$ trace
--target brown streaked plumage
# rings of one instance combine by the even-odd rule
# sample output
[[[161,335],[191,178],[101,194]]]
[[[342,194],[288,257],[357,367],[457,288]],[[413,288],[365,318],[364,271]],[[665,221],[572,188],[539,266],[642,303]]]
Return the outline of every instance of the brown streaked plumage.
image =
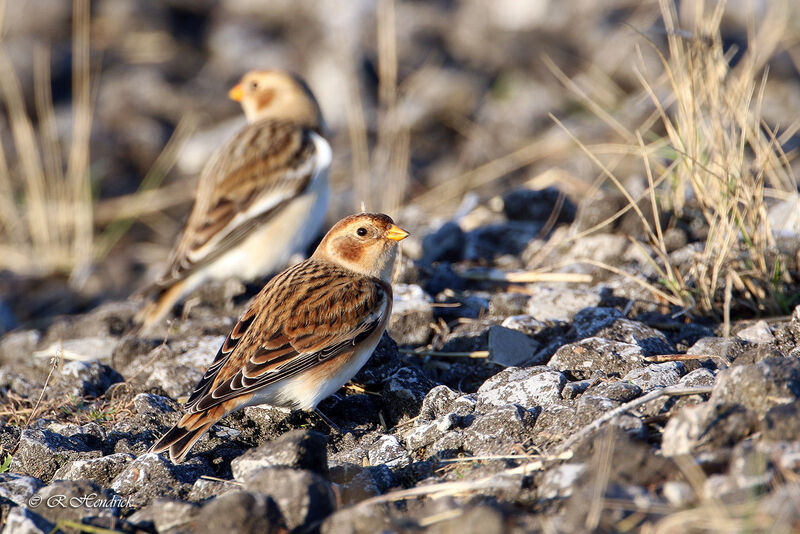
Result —
[[[376,346],[388,322],[392,305],[391,274],[398,242],[409,234],[397,227],[388,216],[380,214],[358,214],[342,219],[327,234],[310,258],[283,271],[268,282],[229,334],[212,363],[186,403],[186,415],[151,448],[154,453],[168,450],[172,461],[181,461],[195,442],[217,421],[229,413],[246,406],[263,403],[307,410],[314,409],[319,402],[340,388],[363,366]]]
[[[304,250],[320,230],[328,203],[327,173],[331,158],[330,146],[322,136],[323,121],[316,101],[305,83],[295,76],[279,71],[255,71],[247,73],[228,95],[240,102],[249,123],[212,156],[201,173],[195,203],[182,234],[172,253],[167,270],[148,291],[156,296],[139,312],[137,319],[145,331],[165,316],[180,299],[207,280],[220,280],[232,277],[247,280],[266,275],[283,267],[293,253]]]

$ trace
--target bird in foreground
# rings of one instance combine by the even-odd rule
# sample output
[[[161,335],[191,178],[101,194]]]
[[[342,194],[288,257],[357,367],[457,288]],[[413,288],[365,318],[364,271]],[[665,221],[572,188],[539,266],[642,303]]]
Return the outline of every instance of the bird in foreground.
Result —
[[[279,273],[266,284],[232,330],[186,403],[186,412],[177,424],[152,447],[151,452],[168,451],[172,462],[181,462],[195,442],[215,423],[229,413],[247,406],[262,404],[312,411],[320,401],[334,393],[355,375],[370,357],[385,330],[392,308],[391,276],[399,242],[410,234],[394,224],[388,215],[362,213],[344,218],[331,228],[310,258]]]
[[[266,70],[249,72],[229,92],[230,99],[240,102],[249,123],[214,154],[201,172],[195,202],[183,232],[171,255],[168,270],[145,292],[154,295],[137,316],[137,322],[145,332],[169,313],[175,303],[208,280],[224,280],[230,278],[250,280],[273,273],[284,267],[293,253],[305,251],[321,229],[327,208],[329,192],[327,176],[331,158],[331,147],[322,134],[323,121],[317,101],[304,82],[294,75],[281,71]]]

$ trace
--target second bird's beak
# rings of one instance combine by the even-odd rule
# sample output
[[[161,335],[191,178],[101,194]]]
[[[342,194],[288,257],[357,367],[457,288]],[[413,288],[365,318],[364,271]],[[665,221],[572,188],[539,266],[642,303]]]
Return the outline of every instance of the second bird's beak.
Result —
[[[389,229],[386,234],[386,238],[396,241],[400,241],[404,239],[409,236],[409,233],[401,228],[393,224]]]
[[[229,98],[235,101],[240,102],[244,95],[244,91],[243,87],[241,83],[239,83],[229,90],[228,94]]]

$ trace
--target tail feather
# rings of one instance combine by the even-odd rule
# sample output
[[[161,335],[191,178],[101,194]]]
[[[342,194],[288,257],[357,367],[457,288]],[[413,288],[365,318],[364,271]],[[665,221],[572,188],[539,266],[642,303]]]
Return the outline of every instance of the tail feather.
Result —
[[[188,284],[186,280],[182,280],[161,291],[138,312],[135,321],[140,325],[139,332],[145,332],[163,319],[170,311],[175,304],[187,293],[192,289]]]
[[[205,433],[208,429],[225,415],[224,409],[220,411],[221,405],[203,412],[187,414],[182,417],[180,421],[158,440],[151,448],[149,452],[159,453],[168,450],[170,459],[174,463],[181,463],[192,447]]]

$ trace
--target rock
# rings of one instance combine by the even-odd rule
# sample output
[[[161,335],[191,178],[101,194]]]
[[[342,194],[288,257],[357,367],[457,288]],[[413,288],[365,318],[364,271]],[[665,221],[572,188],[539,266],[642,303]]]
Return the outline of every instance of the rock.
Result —
[[[24,507],[20,506],[11,509],[6,518],[2,534],[49,534],[54,531],[55,525],[45,519],[40,515]]]
[[[135,396],[133,400],[134,408],[139,415],[148,416],[159,418],[163,417],[168,414],[177,414],[177,406],[175,402],[166,397],[149,393],[140,393]]]
[[[703,368],[699,368],[685,375],[679,380],[679,384],[689,387],[700,386],[710,386],[714,384],[715,376],[710,370]]]
[[[86,362],[100,360],[110,362],[112,354],[118,342],[117,338],[109,337],[84,337],[86,338],[66,339],[52,344],[45,349],[35,352],[34,356],[41,358],[49,358],[55,356],[68,360],[72,363],[79,362]]]
[[[410,450],[417,450],[428,446],[440,439],[455,425],[455,419],[452,414],[448,414],[432,421],[424,422],[413,427],[403,435],[403,439],[405,443]]]
[[[166,350],[160,346],[155,348],[150,353],[135,360],[124,370],[124,376],[130,379],[134,377],[146,387],[159,387],[171,397],[176,398],[190,392],[203,376],[203,371],[212,361],[224,340],[224,336],[205,336],[191,338],[191,340],[177,342]]]
[[[739,331],[736,336],[741,339],[753,343],[770,343],[774,342],[775,338],[767,322],[763,320],[761,320],[746,328]]]
[[[612,400],[618,403],[625,403],[634,400],[643,394],[643,388],[637,384],[624,380],[601,382],[596,385],[589,388],[586,392],[587,394]]]
[[[45,484],[38,478],[9,472],[0,473],[0,499],[5,499],[14,503],[19,506],[27,506],[27,500]]]
[[[540,482],[537,486],[537,494],[539,498],[548,500],[565,498],[571,495],[576,482],[586,471],[586,464],[582,463],[565,463],[551,468],[546,471],[542,477]]]
[[[100,397],[113,383],[123,382],[123,377],[109,366],[95,361],[71,361],[63,365],[60,376],[54,385],[54,390],[59,396],[66,395],[77,397]]]
[[[576,208],[562,192],[555,188],[549,187],[541,190],[523,189],[514,189],[503,194],[502,198],[505,215],[511,220],[535,221],[545,223],[553,216],[553,212],[561,198],[563,203],[555,218],[555,223],[570,223],[575,219]]]
[[[313,431],[293,430],[274,440],[262,444],[257,447],[250,449],[244,454],[234,459],[230,464],[235,480],[243,480],[256,471],[265,467],[283,467],[309,470],[324,477],[328,477],[328,469],[326,439],[323,435]]]
[[[195,457],[181,464],[175,464],[160,455],[152,453],[146,453],[137,458],[125,467],[113,480],[110,487],[119,494],[126,497],[136,506],[142,506],[159,497],[169,497],[184,498],[190,491],[193,484],[200,476],[213,474],[209,467]]]
[[[800,361],[792,358],[770,358],[755,364],[744,365],[730,368],[719,373],[715,382],[712,394],[712,403],[717,404],[740,404],[762,416],[771,408],[779,404],[791,403],[800,397]]]
[[[73,460],[64,465],[57,470],[54,475],[54,479],[73,480],[89,480],[98,484],[103,487],[108,487],[113,479],[129,464],[136,458],[130,453],[116,453],[97,458]]]
[[[561,397],[566,400],[575,399],[587,390],[587,388],[591,385],[592,381],[588,380],[583,380],[581,381],[575,381],[566,383],[564,387],[561,392]]]
[[[194,504],[168,499],[156,499],[154,502],[136,511],[127,518],[129,522],[143,530],[162,532],[181,532],[181,527],[187,527],[200,508]]]
[[[316,474],[306,470],[270,467],[266,467],[249,474],[246,478],[241,481],[246,491],[264,494],[275,501],[286,523],[287,527],[291,530],[323,519],[333,512],[335,500],[329,484],[326,480]]]
[[[464,510],[455,517],[451,517],[435,523],[425,531],[430,534],[480,534],[506,532],[506,526],[503,515],[499,510],[487,505],[478,505]]]
[[[341,492],[341,504],[346,506],[357,503],[367,498],[373,497],[384,493],[399,483],[398,478],[387,465],[369,466],[363,468],[350,464],[344,469],[340,469],[344,474],[345,470],[348,474],[338,477],[334,480]]]
[[[102,489],[99,485],[87,480],[73,481],[61,481],[57,480],[42,488],[36,493],[36,497],[45,506],[40,506],[36,509],[44,518],[54,523],[64,520],[80,523],[83,519],[98,517],[114,517],[119,515],[119,507],[125,500],[112,498],[111,493]]]
[[[643,349],[638,345],[631,344],[594,337],[590,337],[577,342],[565,345],[559,348],[547,364],[551,367],[564,372],[577,379],[588,379],[597,371],[603,371],[607,376],[622,377],[632,370],[645,364]]]
[[[695,499],[695,494],[690,484],[680,481],[666,481],[662,487],[661,492],[666,501],[676,508],[682,508],[691,504]]]
[[[771,407],[765,414],[762,427],[763,438],[771,440],[796,440],[800,434],[800,400],[795,400],[792,402]]]
[[[422,401],[427,393],[433,386],[432,382],[422,373],[417,369],[409,367],[403,367],[394,372],[388,379],[383,388],[382,393],[388,415],[391,420],[390,424],[395,424],[405,416],[413,417],[418,414]]]
[[[572,328],[576,336],[579,338],[591,337],[597,332],[612,325],[619,319],[623,319],[624,315],[617,308],[603,307],[587,307],[577,312],[572,320]]]
[[[516,258],[526,248],[527,244],[539,234],[542,228],[542,223],[536,222],[509,221],[509,222],[484,225],[467,233],[463,254],[464,259],[468,261],[479,261],[489,259],[495,259],[499,261],[501,256],[507,259],[513,259],[514,264],[505,266],[505,268],[518,268],[522,266]]]
[[[533,412],[512,404],[505,404],[476,415],[473,421],[463,434],[463,448],[475,456],[501,454],[509,454],[515,445],[526,441],[526,437],[535,424],[536,418]]]
[[[67,437],[45,429],[26,429],[21,435],[18,448],[12,459],[11,468],[12,472],[20,473],[38,477],[45,481],[49,481],[58,469],[71,460],[96,458],[102,455],[101,451],[90,449],[85,442],[77,437]]]
[[[677,384],[682,376],[686,373],[684,366],[681,362],[664,362],[666,363],[648,365],[647,367],[634,369],[626,374],[622,379],[638,386],[646,392],[659,387],[665,387]]]
[[[502,326],[495,325],[490,327],[488,335],[489,361],[507,367],[513,367],[529,365],[541,365],[547,362],[535,359],[536,352],[540,347],[540,343],[521,332],[509,329]]]
[[[456,262],[461,260],[466,242],[465,234],[457,224],[453,222],[447,222],[435,231],[425,236],[423,240],[423,252],[422,263],[430,264],[441,261]]]
[[[392,313],[387,330],[392,337],[400,344],[420,345],[427,343],[432,335],[431,323],[434,319],[432,303],[432,298],[424,292],[420,286],[411,284],[394,284],[393,289],[394,296]]]
[[[729,447],[754,431],[757,425],[756,417],[753,412],[740,405],[704,403],[696,406],[687,406],[671,417],[664,429],[662,436],[662,454],[667,457],[691,453],[698,449],[712,450]]]
[[[280,530],[283,522],[275,504],[272,500],[261,494],[235,490],[218,497],[205,504],[187,526],[193,526],[203,531],[208,532],[258,534]]]
[[[584,289],[563,284],[536,284],[531,287],[531,297],[526,308],[525,312],[539,320],[551,320],[570,321],[580,311],[586,308],[598,306],[602,299],[597,289]]]
[[[706,355],[713,356],[712,362],[715,368],[720,366],[720,363],[724,367],[730,364],[746,350],[753,345],[741,339],[735,338],[705,337],[698,340],[687,350],[687,354],[692,355]]]
[[[383,435],[367,449],[367,455],[370,466],[385,465],[390,468],[402,467],[412,462],[407,452],[394,435]]]
[[[513,404],[517,404],[526,409],[539,408],[560,399],[561,391],[567,381],[566,377],[561,373],[547,367],[540,366],[528,368],[518,368],[512,367],[502,371],[484,382],[477,392],[478,407],[485,406],[498,407]]]
[[[433,420],[451,411],[454,401],[460,397],[460,393],[457,392],[444,385],[439,385],[434,387],[428,392],[423,400],[419,413],[419,419],[428,421]]]
[[[491,295],[489,305],[489,311],[490,315],[498,317],[505,317],[509,318],[512,316],[529,317],[523,314],[531,297],[527,294],[510,291],[508,292],[496,293]],[[508,326],[509,328],[518,329],[512,326]],[[530,320],[536,321],[531,318]]]
[[[539,333],[548,326],[544,323],[535,319],[529,315],[523,314],[519,315],[512,315],[504,318],[500,326],[523,333],[528,336],[532,336]]]

